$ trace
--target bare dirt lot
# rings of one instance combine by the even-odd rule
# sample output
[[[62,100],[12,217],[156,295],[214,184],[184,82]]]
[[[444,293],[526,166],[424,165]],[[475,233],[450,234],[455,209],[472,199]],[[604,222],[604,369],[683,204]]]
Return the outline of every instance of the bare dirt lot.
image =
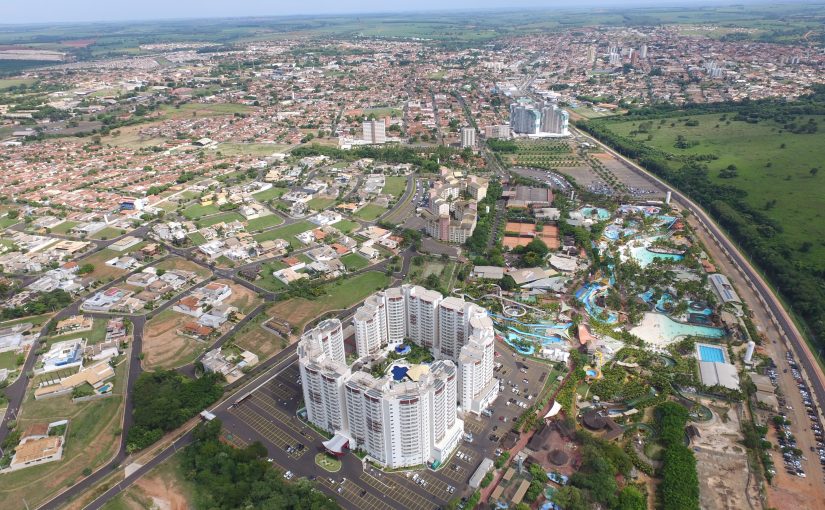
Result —
[[[143,363],[145,369],[166,368],[172,368],[183,365],[194,359],[207,345],[187,336],[180,335],[176,332],[184,323],[194,319],[192,317],[169,310],[165,310],[147,322],[144,334],[143,347],[144,358]]]
[[[691,445],[696,455],[698,476],[700,483],[700,507],[706,510],[736,510],[748,508],[758,508],[760,504],[753,477],[749,477],[746,448],[739,443],[742,439],[739,416],[736,409],[713,405],[709,402],[705,402],[713,411],[713,418],[707,422],[695,423],[701,435],[693,439]]]

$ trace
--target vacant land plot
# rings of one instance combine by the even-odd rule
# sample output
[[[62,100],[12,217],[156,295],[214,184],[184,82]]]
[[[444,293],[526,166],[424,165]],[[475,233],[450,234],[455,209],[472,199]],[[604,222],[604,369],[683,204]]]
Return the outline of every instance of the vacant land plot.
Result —
[[[177,256],[173,256],[168,258],[167,258],[156,264],[156,268],[165,270],[176,269],[185,270],[194,272],[201,278],[206,278],[212,273],[207,269],[195,263]]]
[[[192,243],[196,246],[199,246],[206,243],[207,241],[204,237],[203,235],[198,232],[194,232],[190,234],[188,234],[188,237]]]
[[[819,241],[825,237],[825,194],[823,189],[825,150],[821,134],[795,134],[786,130],[782,124],[767,120],[755,124],[732,120],[735,114],[709,114],[649,121],[607,122],[607,126],[616,133],[628,137],[675,156],[694,156],[710,154],[718,158],[706,163],[709,169],[708,178],[717,183],[733,186],[747,192],[746,203],[778,222],[784,228],[770,240],[793,249],[793,258],[821,268],[825,267],[825,246]],[[798,116],[793,121],[798,127],[813,122],[825,127],[825,116]],[[806,241],[813,242],[807,252],[798,250]],[[736,168],[734,172],[723,173],[731,164]],[[673,161],[673,168],[678,169],[681,163]]]
[[[264,157],[271,156],[276,153],[282,152],[290,147],[289,145],[270,144],[262,143],[220,143],[216,149],[224,155],[232,156],[239,155],[247,155]]]
[[[242,104],[226,103],[211,103],[207,104],[201,103],[187,103],[189,104],[178,105],[174,107],[163,107],[162,110],[165,114],[166,118],[176,118],[206,116],[233,115],[236,113],[245,113],[250,111],[250,107]]]
[[[255,293],[243,286],[235,283],[230,280],[217,280],[217,282],[229,285],[232,291],[232,293],[224,302],[237,308],[241,313],[246,314],[253,310],[253,309],[264,301]]]
[[[211,205],[205,205],[195,204],[190,206],[183,210],[183,215],[191,220],[196,220],[204,216],[219,213],[220,211],[217,206]]]
[[[233,342],[240,347],[256,354],[259,358],[262,361],[276,354],[288,345],[288,340],[278,335],[263,327],[262,323],[269,319],[268,314],[262,313],[242,327],[233,337]]]
[[[256,241],[261,242],[268,240],[283,239],[287,241],[295,248],[300,247],[301,244],[294,236],[301,233],[316,227],[315,225],[307,221],[300,221],[293,224],[270,230],[254,236]]]
[[[556,168],[562,166],[577,166],[581,159],[576,155],[568,142],[559,140],[525,140],[516,142],[518,148],[516,153],[508,156],[511,165],[518,165],[522,166],[546,169]]]
[[[407,182],[407,177],[401,176],[390,176],[385,178],[385,185],[383,189],[382,188],[382,193],[397,196],[399,196],[405,191]]]
[[[0,369],[14,370],[18,367],[17,362],[18,354],[14,351],[6,351],[4,352],[0,352]]]
[[[192,483],[186,480],[182,472],[181,461],[182,453],[178,452],[135,482],[131,487],[103,506],[103,510],[140,510],[151,508],[174,510],[184,510],[188,508],[194,508],[192,502],[194,498],[195,488]]]
[[[372,204],[369,204],[356,211],[355,216],[362,219],[366,221],[372,221],[376,219],[388,210],[386,208]]]
[[[313,300],[301,298],[294,298],[277,303],[267,310],[268,316],[274,316],[291,324],[301,330],[307,322],[329,311],[346,309],[364,299],[372,293],[386,286],[389,281],[389,277],[382,273],[373,271],[330,284],[326,289],[326,294]]]
[[[91,264],[94,268],[93,272],[86,275],[101,280],[116,278],[126,273],[124,270],[106,265],[105,261],[124,255],[109,249],[104,249],[94,254],[79,260],[78,263],[80,265]]]
[[[238,213],[233,211],[230,211],[203,217],[197,221],[197,225],[202,228],[220,223],[229,223],[235,221],[243,221],[244,218]]]
[[[319,197],[311,199],[307,202],[307,206],[311,209],[319,211],[325,210],[328,207],[335,203],[335,198],[327,198]]]
[[[341,261],[349,271],[356,271],[367,267],[370,263],[368,260],[361,256],[354,253],[349,254],[345,255],[340,258]]]
[[[79,223],[72,221],[65,221],[50,229],[52,233],[64,235],[68,233],[68,231],[77,225]]]
[[[360,224],[354,221],[348,220],[343,220],[331,225],[346,235],[356,229],[360,228]]]
[[[253,194],[252,197],[259,201],[264,202],[268,201],[272,199],[279,198],[288,191],[287,188],[279,187],[272,187],[272,188]]]
[[[69,395],[43,400],[34,400],[33,393],[29,393],[18,420],[18,427],[22,429],[36,423],[47,423],[63,419],[69,419],[64,456],[62,460],[2,475],[0,487],[0,510],[16,510],[21,508],[23,497],[31,507],[37,506],[47,498],[63,488],[83,478],[83,471],[88,468],[94,470],[107,462],[116,451],[121,431],[122,395],[125,379],[125,363],[117,368],[112,397],[100,400],[75,404]]]
[[[206,349],[207,344],[177,333],[184,323],[194,320],[193,317],[167,309],[157,315],[146,323],[143,342],[143,365],[146,370],[175,368],[191,362]]]
[[[275,214],[271,214],[253,219],[247,221],[246,230],[249,232],[256,232],[268,228],[277,226],[283,223],[283,219],[279,216]]]
[[[120,236],[126,233],[126,230],[111,227],[107,227],[90,236],[95,239],[106,240],[115,238]]]

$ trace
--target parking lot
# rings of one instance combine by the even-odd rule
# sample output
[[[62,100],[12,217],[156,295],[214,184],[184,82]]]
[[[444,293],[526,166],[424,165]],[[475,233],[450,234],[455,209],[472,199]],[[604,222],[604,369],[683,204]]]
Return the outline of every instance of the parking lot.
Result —
[[[295,416],[302,401],[302,394],[297,363],[293,363],[232,407],[222,417],[228,440],[239,447],[258,440],[268,449],[271,464],[284,472],[289,471],[296,477],[305,477],[318,483],[319,488],[335,496],[343,507],[370,510],[397,508],[424,510],[439,508],[451,499],[469,496],[468,480],[485,457],[493,458],[502,436],[512,428],[512,422],[534,402],[548,376],[553,374],[549,366],[516,355],[506,345],[498,344],[496,359],[496,376],[502,380],[500,396],[487,416],[465,415],[465,431],[473,435],[473,442],[463,442],[448,462],[436,471],[425,469],[386,473],[364,463],[354,453],[343,456],[341,470],[331,474],[314,463],[314,455],[323,451],[322,436]]]

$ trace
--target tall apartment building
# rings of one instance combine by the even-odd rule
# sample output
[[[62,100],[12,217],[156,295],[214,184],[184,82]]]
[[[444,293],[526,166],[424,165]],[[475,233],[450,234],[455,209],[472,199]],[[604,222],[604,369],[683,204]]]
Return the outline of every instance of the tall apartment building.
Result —
[[[594,45],[590,45],[589,47],[588,45],[587,56],[587,61],[591,64],[595,63],[596,57],[596,48]]]
[[[498,382],[494,377],[495,337],[491,319],[485,314],[474,314],[469,320],[469,340],[461,349],[458,361],[460,376],[459,398],[464,411],[479,414],[497,398],[499,390]]]
[[[554,104],[552,105],[548,105],[542,108],[541,123],[541,132],[557,135],[567,135],[569,127],[569,115],[566,111]]]
[[[529,104],[521,103],[512,103],[510,106],[510,127],[513,133],[522,134],[535,134],[539,132],[540,128],[541,114]]]
[[[394,468],[445,460],[458,445],[463,431],[463,421],[458,417],[456,403],[460,403],[465,412],[479,413],[497,397],[498,383],[493,377],[494,337],[492,322],[483,308],[455,297],[444,298],[440,293],[418,286],[404,285],[371,295],[355,313],[356,342],[359,355],[380,355],[382,346],[403,341],[405,337],[432,349],[437,358],[448,356],[454,359],[439,359],[414,379],[398,381],[388,375],[376,379],[369,371],[376,359],[362,357],[350,366],[338,358],[344,350],[340,320],[325,321],[304,335],[298,345],[299,364],[308,421],[336,435],[324,446],[338,454],[347,443],[350,449],[363,449],[375,462]]]
[[[455,405],[457,382],[457,369],[451,361],[437,361],[430,366],[430,370],[416,381],[393,382],[390,378],[377,379],[365,372],[357,372],[347,381],[345,390],[346,408],[350,426],[351,448],[363,449],[374,460],[390,468],[424,464],[429,461],[443,462],[458,445],[463,431],[463,421],[457,417]]]
[[[471,127],[462,127],[461,130],[461,148],[474,147],[476,144],[476,132],[475,128]]]
[[[530,135],[557,135],[564,136],[568,135],[569,114],[564,110],[553,104],[546,105],[538,109],[531,104],[526,102],[510,104],[510,127],[514,133]]]
[[[432,349],[437,348],[438,329],[437,308],[443,297],[439,292],[430,290],[418,286],[402,285],[406,301],[406,309],[407,337],[417,344]]]
[[[356,351],[359,357],[369,356],[378,353],[387,343],[387,318],[385,298],[384,293],[380,292],[370,296],[356,312],[353,319],[355,330]]]
[[[320,325],[302,337],[298,344],[299,368],[308,421],[326,430],[337,430],[346,428],[345,414],[342,407],[343,397],[343,387],[350,372],[344,361],[335,359],[336,352],[344,353],[343,335],[329,335]],[[338,331],[341,332],[341,323],[336,319],[324,322],[337,322]]]
[[[648,47],[646,44],[642,44],[639,51],[639,58],[642,59],[646,59],[648,54]]]
[[[369,121],[362,121],[362,140],[371,144],[382,144],[386,142],[386,124],[384,119]]]
[[[485,138],[492,139],[509,138],[511,133],[510,125],[491,125],[489,126],[485,126],[484,131]]]
[[[308,343],[317,344],[328,358],[339,363],[345,363],[345,353],[344,346],[343,329],[341,321],[337,319],[329,319],[321,322],[313,329],[303,335],[302,340],[306,339]]]
[[[402,343],[407,335],[407,322],[406,301],[404,291],[399,287],[394,287],[384,291],[386,303],[387,343],[391,346]]]

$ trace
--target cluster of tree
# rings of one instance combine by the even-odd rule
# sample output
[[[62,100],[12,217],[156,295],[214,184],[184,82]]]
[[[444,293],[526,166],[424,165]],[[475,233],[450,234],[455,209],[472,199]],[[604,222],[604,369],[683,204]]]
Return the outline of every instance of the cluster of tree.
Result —
[[[145,448],[161,438],[163,434],[175,429],[217,400],[223,393],[223,378],[220,374],[208,373],[197,379],[191,379],[173,370],[161,370],[152,372],[144,372],[138,377],[133,390],[133,413],[134,423],[128,432],[127,448],[130,452]]]
[[[300,509],[331,510],[340,508],[334,500],[315,489],[310,481],[302,480],[288,482],[267,461],[267,449],[258,441],[242,449],[236,449],[220,441],[221,421],[214,420],[198,426],[195,431],[195,442],[184,451],[182,462],[186,477],[192,481],[196,488],[196,507],[223,510],[249,508],[296,510]]]
[[[438,147],[426,155],[412,148],[394,145],[381,147],[373,146],[362,146],[346,151],[334,147],[312,144],[294,149],[291,154],[297,157],[305,157],[323,155],[333,158],[351,161],[364,158],[369,158],[379,161],[394,164],[402,164],[407,163],[419,166],[423,172],[432,173],[438,172],[440,161],[446,161],[456,152],[448,147]]]
[[[519,246],[511,250],[515,253],[521,255],[520,265],[523,267],[533,267],[542,266],[544,258],[549,252],[549,249],[545,243],[539,238],[534,238],[531,242],[524,246]]]
[[[621,154],[636,159],[648,170],[674,185],[704,207],[763,270],[773,284],[784,296],[803,320],[815,342],[825,344],[825,269],[815,263],[800,260],[795,247],[774,238],[784,230],[779,223],[745,202],[746,192],[732,185],[714,183],[709,179],[707,166],[693,159],[677,158],[647,146],[643,142],[618,135],[610,127],[611,120],[602,119],[578,124],[580,127],[616,149]],[[755,119],[771,119],[778,122],[785,121],[795,115],[825,115],[825,86],[816,86],[812,94],[790,103],[778,100],[767,100],[701,105],[686,105],[683,111],[677,111],[675,106],[659,105],[634,111],[618,120],[635,119],[668,118],[701,113],[733,113]]]
[[[20,306],[3,308],[0,312],[0,318],[6,320],[42,314],[55,311],[64,308],[69,305],[72,301],[71,295],[62,289],[56,289],[39,295],[33,300]]]
[[[510,140],[496,139],[491,139],[487,140],[488,147],[493,151],[499,153],[516,153],[518,149],[518,145],[514,141]]]
[[[691,450],[684,444],[685,428],[688,418],[688,412],[683,406],[671,401],[667,401],[657,406],[654,413],[661,441],[665,448],[661,473],[662,479],[658,492],[664,508],[679,510],[697,510],[699,506],[699,487],[695,456]]]
[[[477,224],[472,236],[465,243],[470,252],[473,256],[482,258],[491,256],[487,249],[489,241],[496,215],[496,202],[501,196],[503,189],[499,181],[495,180],[491,180],[488,186],[488,191],[486,196],[478,205],[478,217]],[[500,260],[475,261],[477,265],[480,264],[491,263],[495,265],[503,265],[503,256]],[[495,262],[502,262],[501,264]]]
[[[620,510],[642,510],[647,508],[645,495],[636,487],[629,484],[620,489],[616,478],[619,473],[626,478],[633,466],[632,460],[617,444],[597,438],[584,431],[579,431],[576,439],[582,443],[582,463],[580,469],[572,475],[569,485],[556,492],[553,497],[554,502],[566,510],[584,510],[597,507]]]

